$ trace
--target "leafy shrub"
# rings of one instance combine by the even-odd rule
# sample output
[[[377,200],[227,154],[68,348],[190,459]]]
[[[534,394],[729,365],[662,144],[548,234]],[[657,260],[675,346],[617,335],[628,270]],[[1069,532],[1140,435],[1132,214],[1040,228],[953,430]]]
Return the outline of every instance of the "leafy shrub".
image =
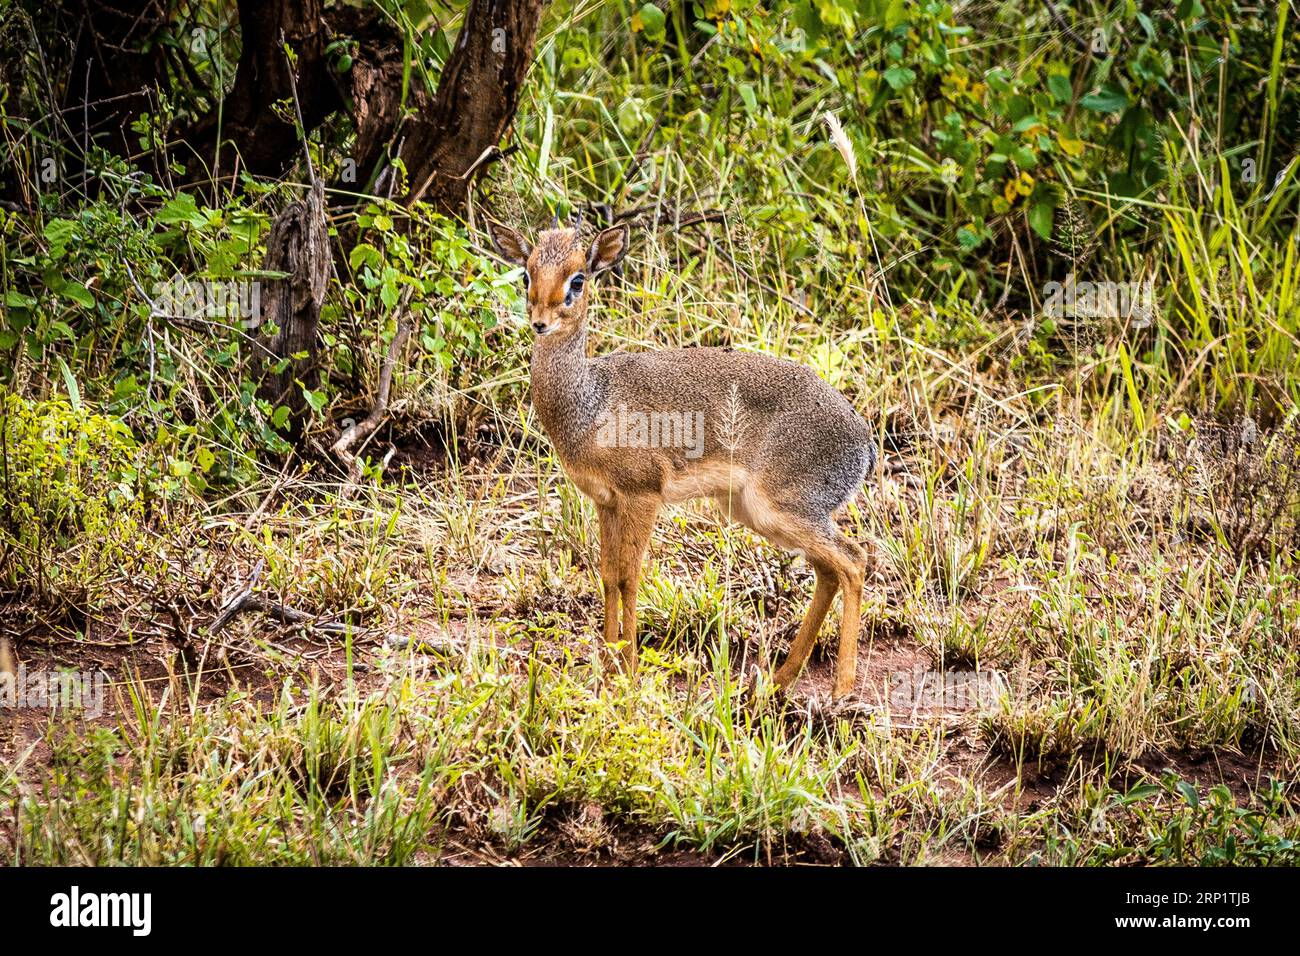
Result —
[[[97,415],[59,398],[32,403],[8,394],[0,405],[0,430],[3,434],[3,452],[0,456],[0,589],[31,596],[54,608],[83,607],[89,595],[102,593],[104,580],[129,565],[141,547],[145,499],[140,493],[143,457],[129,430],[120,421]]]

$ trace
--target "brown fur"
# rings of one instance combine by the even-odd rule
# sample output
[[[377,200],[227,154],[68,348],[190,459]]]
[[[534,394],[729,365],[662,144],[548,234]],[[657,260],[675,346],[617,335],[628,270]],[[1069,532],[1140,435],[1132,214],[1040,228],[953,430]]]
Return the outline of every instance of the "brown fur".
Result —
[[[866,554],[836,528],[832,514],[850,498],[875,463],[871,431],[846,399],[806,368],[763,355],[714,347],[642,353],[616,353],[589,359],[586,354],[586,320],[593,276],[621,259],[629,243],[626,226],[603,231],[587,248],[574,229],[548,229],[532,247],[515,231],[493,223],[492,238],[503,258],[527,268],[529,321],[538,334],[531,364],[532,399],[568,475],[596,503],[600,526],[600,569],[605,603],[604,640],[612,648],[621,646],[622,666],[634,673],[637,663],[635,609],[640,572],[655,520],[664,504],[702,497],[713,498],[726,514],[781,546],[803,552],[816,570],[817,585],[807,615],[774,681],[786,689],[797,679],[836,592],[844,591],[844,606],[833,694],[839,698],[853,691]],[[601,441],[602,425],[624,410],[670,424],[691,415],[701,430],[693,446]],[[586,274],[582,291],[565,304],[572,275]]]

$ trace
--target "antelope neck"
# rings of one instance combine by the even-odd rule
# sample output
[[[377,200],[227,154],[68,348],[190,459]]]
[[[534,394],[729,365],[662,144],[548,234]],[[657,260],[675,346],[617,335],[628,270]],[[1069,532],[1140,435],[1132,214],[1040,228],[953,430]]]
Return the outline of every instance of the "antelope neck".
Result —
[[[531,384],[532,400],[551,439],[563,453],[578,443],[594,424],[599,414],[602,394],[591,364],[586,355],[586,331],[584,319],[573,333],[562,337],[544,336],[535,340],[531,363]]]

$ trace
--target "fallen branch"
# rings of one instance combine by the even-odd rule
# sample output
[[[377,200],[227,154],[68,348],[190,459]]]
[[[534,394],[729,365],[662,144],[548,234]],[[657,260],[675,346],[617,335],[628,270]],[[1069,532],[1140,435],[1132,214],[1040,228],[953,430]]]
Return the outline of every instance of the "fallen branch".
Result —
[[[266,563],[260,559],[252,571],[247,587],[224,605],[222,611],[208,629],[209,639],[217,635],[239,614],[245,611],[260,611],[283,623],[309,625],[320,631],[338,634],[357,633],[362,629],[335,622],[319,622],[316,617],[255,593],[255,589]]]
[[[226,606],[226,608],[209,629],[209,636],[218,634],[238,614],[245,611],[260,611],[283,623],[297,625],[308,625],[325,633],[342,634],[355,633],[362,629],[335,622],[320,622],[315,616],[246,590]]]

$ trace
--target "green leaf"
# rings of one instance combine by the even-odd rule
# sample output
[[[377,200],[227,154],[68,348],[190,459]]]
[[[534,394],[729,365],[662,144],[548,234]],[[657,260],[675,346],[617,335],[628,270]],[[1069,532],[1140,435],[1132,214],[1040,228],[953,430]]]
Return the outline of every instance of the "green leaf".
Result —
[[[349,266],[355,272],[360,264],[364,264],[376,269],[382,262],[382,256],[378,249],[368,243],[358,243],[352,250],[349,256]]]
[[[138,382],[135,375],[129,375],[115,383],[112,395],[112,401],[117,402],[124,401],[136,393],[139,389]]]
[[[1121,365],[1121,370],[1126,392],[1129,399],[1131,409],[1139,430],[1145,430],[1145,412],[1138,391],[1131,360],[1128,350],[1122,341],[1119,345],[1119,354]]]
[[[196,229],[204,227],[207,223],[207,216],[199,210],[193,196],[187,193],[178,193],[168,200],[159,211],[156,217],[158,222],[168,225],[187,224]]]
[[[1133,803],[1154,795],[1160,792],[1161,788],[1155,784],[1141,784],[1133,788],[1126,793],[1120,802],[1125,805]]]
[[[1029,224],[1036,234],[1045,240],[1051,241],[1052,233],[1054,208],[1050,199],[1045,197],[1035,202],[1030,208],[1028,214]]]
[[[1049,92],[1058,103],[1067,103],[1071,100],[1073,92],[1070,80],[1067,75],[1057,73],[1048,75],[1047,84]]]
[[[83,308],[89,309],[94,307],[95,303],[94,295],[84,284],[77,282],[68,282],[60,291],[60,295],[71,300]]]
[[[70,401],[75,410],[81,410],[82,406],[82,401],[80,392],[74,377],[64,359],[60,356],[58,360],[60,371],[68,391]]]
[[[46,225],[43,232],[45,238],[50,244],[50,254],[52,258],[57,259],[62,257],[73,237],[75,224],[72,220],[62,219],[52,219]]]
[[[1106,84],[1097,92],[1084,97],[1079,103],[1083,108],[1097,112],[1110,113],[1122,113],[1129,105],[1127,96],[1123,90],[1110,84]]]
[[[959,228],[956,235],[959,246],[965,251],[970,252],[977,248],[984,240],[979,231],[968,224]]]
[[[645,3],[638,12],[646,39],[656,43],[662,42],[666,38],[665,13],[652,3]]]
[[[303,387],[302,392],[303,396],[315,413],[320,414],[326,403],[326,397],[324,391],[316,391]]]
[[[885,80],[893,90],[898,91],[912,84],[916,78],[915,72],[908,67],[896,66],[885,71],[883,75]]]
[[[751,115],[757,114],[758,105],[756,95],[751,84],[739,84],[738,90],[747,112]]]
[[[1199,796],[1194,786],[1188,782],[1183,780],[1178,780],[1177,787],[1186,802],[1191,808],[1195,809],[1199,807]]]

